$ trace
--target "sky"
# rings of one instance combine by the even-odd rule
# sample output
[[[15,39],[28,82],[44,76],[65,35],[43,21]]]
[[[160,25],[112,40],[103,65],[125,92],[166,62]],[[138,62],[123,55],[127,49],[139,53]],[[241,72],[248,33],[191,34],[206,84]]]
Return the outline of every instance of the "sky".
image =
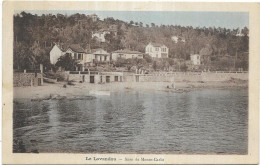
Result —
[[[39,11],[33,10],[35,11],[25,11],[30,13],[39,15],[46,14],[58,14],[58,13],[62,14],[71,15],[77,13],[89,15],[94,13],[98,15],[98,16],[102,21],[104,18],[111,17],[128,22],[132,21],[137,22],[143,22],[144,25],[147,24],[151,25],[151,23],[155,23],[157,25],[179,25],[183,26],[204,27],[221,27],[231,29],[249,27],[249,13],[245,12],[193,12],[171,11],[97,11],[69,10],[57,11],[43,10]],[[22,12],[20,11],[16,11],[15,14]]]

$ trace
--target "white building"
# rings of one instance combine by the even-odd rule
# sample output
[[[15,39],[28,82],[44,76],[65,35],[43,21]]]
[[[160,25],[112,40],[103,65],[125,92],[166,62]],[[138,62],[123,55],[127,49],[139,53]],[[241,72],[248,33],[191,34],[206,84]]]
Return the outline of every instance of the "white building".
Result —
[[[176,36],[172,36],[171,39],[176,43],[178,43],[180,41],[184,43],[185,42],[187,41],[184,39],[184,38]]]
[[[110,31],[108,30],[102,29],[92,34],[92,38],[96,38],[99,42],[105,42],[106,41],[105,36],[106,34],[110,34]]]
[[[61,56],[65,54],[65,51],[62,50],[61,47],[56,44],[55,44],[53,48],[51,49],[50,54],[50,63],[54,65],[55,63],[56,65],[56,63]]]
[[[110,54],[106,51],[100,48],[98,49],[89,50],[85,50],[78,44],[73,44],[68,47],[67,48],[65,52],[63,49],[61,49],[56,43],[50,52],[50,58],[51,64],[53,64],[55,65],[59,58],[63,55],[67,54],[71,56],[72,58],[76,60],[78,65],[77,66],[76,70],[83,70],[88,66],[90,66],[98,62],[109,62],[110,60]]]
[[[140,58],[138,59],[143,58],[143,53],[137,51],[133,51],[126,49],[122,50],[119,50],[112,52],[112,60],[117,60],[119,58],[127,59]]]
[[[83,65],[85,63],[86,59],[86,53],[84,49],[78,44],[73,44],[69,46],[65,53],[71,55],[72,59],[75,59],[78,63]]]
[[[168,47],[164,46],[166,45],[154,43],[150,43],[146,46],[145,53],[150,55],[153,58],[168,58],[169,51]]]
[[[198,54],[191,54],[190,57],[191,63],[194,65],[200,65],[201,63],[200,59],[200,55]]]
[[[176,43],[178,43],[178,37],[176,36],[172,36],[171,39]]]
[[[88,16],[93,20],[91,21],[96,22],[98,20],[98,16],[96,14],[92,14]]]
[[[94,49],[90,51],[91,52],[87,54],[86,63],[90,63],[103,62],[109,62],[110,60],[110,54],[106,51],[100,48],[98,49]]]

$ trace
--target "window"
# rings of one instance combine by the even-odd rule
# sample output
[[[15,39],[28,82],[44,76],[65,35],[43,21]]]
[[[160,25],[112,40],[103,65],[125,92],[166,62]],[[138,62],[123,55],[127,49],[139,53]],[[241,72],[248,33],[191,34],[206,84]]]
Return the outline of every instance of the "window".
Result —
[[[83,55],[82,54],[78,54],[78,58],[79,60],[83,60]]]
[[[162,48],[162,52],[166,52],[167,49],[166,48]]]
[[[74,59],[77,59],[77,53],[74,53]]]
[[[159,51],[159,50],[158,46],[155,50],[155,51]]]

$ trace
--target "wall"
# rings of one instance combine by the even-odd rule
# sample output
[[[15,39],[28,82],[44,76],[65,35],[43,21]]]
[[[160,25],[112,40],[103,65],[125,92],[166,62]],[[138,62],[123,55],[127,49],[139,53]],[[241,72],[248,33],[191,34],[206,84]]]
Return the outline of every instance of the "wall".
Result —
[[[235,78],[243,80],[248,80],[248,73],[221,73],[211,72],[195,73],[191,73],[187,72],[189,73],[179,73],[175,74],[174,78],[176,82],[181,81],[179,82],[186,81],[199,81],[208,82],[227,81],[231,79],[231,78]]]
[[[57,46],[58,45],[54,45],[54,46],[50,52],[50,60],[51,64],[56,64],[57,61],[59,57],[63,55],[65,53],[61,51]]]
[[[69,74],[68,77],[69,82],[70,81],[74,81],[78,82],[83,81],[83,75],[85,79],[85,82],[89,82],[89,75],[85,75],[85,76],[82,74]]]
[[[172,81],[179,82],[186,82],[184,81],[197,82],[199,81],[208,82],[227,81],[231,79],[231,78],[235,78],[243,80],[248,80],[248,73],[231,73],[201,72],[203,73],[199,72],[198,73],[194,72],[181,72],[167,73],[145,74],[132,74],[126,73],[124,74],[120,72],[102,72],[101,74],[97,75],[95,75],[95,83],[97,83],[101,82],[100,78],[102,75],[102,83],[106,83],[106,76],[110,76],[110,82],[114,82],[115,80],[115,76],[118,76],[118,81],[120,81],[120,76],[123,76],[121,81],[128,82],[137,82],[139,76],[139,82],[174,82]],[[78,82],[83,80],[83,74],[68,74],[69,80],[73,80]],[[90,82],[90,78],[89,74],[85,74],[85,82]]]
[[[37,75],[35,78],[35,73],[14,73],[13,76],[13,85],[14,87],[27,86],[38,86],[38,78],[42,79],[41,80],[41,84],[43,84],[43,77],[41,73],[37,73]]]
[[[86,74],[69,74],[68,70],[66,73],[65,71],[65,73],[70,81],[74,81],[78,82],[83,81],[83,76],[85,81],[83,82],[90,83],[90,76],[95,76],[94,79],[95,83],[101,83],[99,82],[105,83],[106,81],[106,76],[110,76],[110,82],[114,82],[115,80],[115,76],[118,76],[118,81],[120,81],[120,75],[122,78],[123,74],[120,72],[102,72],[99,74],[90,74],[92,75]],[[123,77],[122,80],[123,82]],[[102,81],[101,79],[102,77]]]
[[[201,73],[192,73],[186,72],[188,73],[182,72],[178,73],[166,74],[165,73],[157,74],[147,74],[141,75],[143,74],[134,75],[136,74],[128,75],[124,75],[124,81],[129,82],[134,82],[138,81],[137,75],[138,77],[139,75],[139,82],[174,82],[172,81],[179,82],[186,82],[184,81],[197,82],[199,81],[208,82],[227,81],[231,79],[231,78],[235,78],[243,80],[248,80],[248,73],[215,73],[210,72],[210,73],[205,72]]]

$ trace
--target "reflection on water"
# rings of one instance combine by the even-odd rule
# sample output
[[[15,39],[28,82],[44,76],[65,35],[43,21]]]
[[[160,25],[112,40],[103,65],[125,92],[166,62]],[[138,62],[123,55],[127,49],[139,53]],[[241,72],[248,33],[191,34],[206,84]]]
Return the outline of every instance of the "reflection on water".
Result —
[[[186,153],[247,154],[248,100],[247,90],[202,90],[183,93],[159,92],[142,93],[136,92],[124,92],[112,93],[111,96],[98,96],[97,99],[89,100],[46,100],[39,102],[34,102],[24,99],[14,101],[14,135],[13,152],[83,152],[87,153],[94,152],[114,153],[119,152],[129,153],[133,152],[142,153]]]

